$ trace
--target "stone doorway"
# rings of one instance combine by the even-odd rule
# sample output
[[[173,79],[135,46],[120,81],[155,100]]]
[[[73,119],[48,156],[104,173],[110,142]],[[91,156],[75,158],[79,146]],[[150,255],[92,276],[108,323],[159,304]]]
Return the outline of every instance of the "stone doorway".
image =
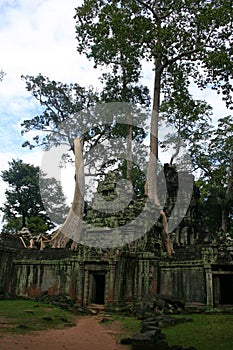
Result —
[[[105,303],[105,289],[106,277],[106,273],[104,272],[91,272],[90,275],[90,280],[89,299],[89,303],[92,304],[97,304],[104,305]]]
[[[231,273],[220,273],[222,274],[218,274],[214,275],[213,281],[214,289],[214,304],[217,305],[233,305],[233,274]]]
[[[231,274],[224,274],[219,276],[220,282],[220,304],[233,304],[233,275]]]

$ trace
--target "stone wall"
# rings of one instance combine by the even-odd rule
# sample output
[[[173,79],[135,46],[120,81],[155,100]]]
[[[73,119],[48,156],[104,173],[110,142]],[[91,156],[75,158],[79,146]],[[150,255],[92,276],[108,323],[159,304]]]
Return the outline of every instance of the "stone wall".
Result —
[[[218,263],[216,249],[198,247],[196,254],[181,249],[176,251],[176,257],[168,258],[163,255],[159,257],[154,252],[145,252],[109,250],[98,251],[82,246],[76,252],[64,249],[54,249],[48,248],[41,251],[30,249],[8,247],[0,243],[0,294],[6,293],[30,297],[35,297],[44,292],[52,296],[65,295],[76,299],[78,304],[86,306],[93,303],[101,303],[111,306],[124,305],[128,303],[142,301],[144,297],[160,294],[170,295],[181,299],[187,303],[193,303],[211,305],[222,303],[233,303],[232,293],[233,279],[233,261],[223,264],[221,259]],[[226,285],[229,286],[226,292]]]
[[[115,253],[106,251],[96,254],[84,247],[79,251],[73,252],[63,249],[46,249],[42,251],[26,249],[14,250],[2,246],[0,260],[0,292],[15,294],[21,296],[35,297],[46,291],[50,295],[66,295],[77,299],[77,303],[88,305],[95,300],[93,289],[98,289],[98,283],[104,283],[104,304],[119,305],[134,301],[141,301],[144,296],[159,293],[172,295],[190,301],[205,303],[205,278],[203,266],[201,260],[191,261],[170,261],[158,259],[153,253],[145,252],[138,253],[132,252]]]
[[[14,295],[33,297],[37,296],[43,292],[47,292],[51,295],[65,294],[75,297],[77,293],[76,273],[75,264],[72,259],[72,255],[70,251],[66,250],[60,250],[50,249],[41,251],[28,249],[23,249],[21,245],[17,246],[17,241],[7,247],[5,242],[0,241],[0,293],[6,293]]]
[[[203,265],[201,261],[185,261],[183,262],[166,264],[160,263],[160,293],[165,294],[172,295],[185,301],[185,302],[200,303],[206,304],[206,290],[205,271]]]
[[[0,294],[7,293],[12,293],[14,288],[14,285],[12,280],[12,276],[14,276],[14,267],[13,262],[15,255],[15,251],[10,248],[0,246]]]
[[[33,297],[40,295],[43,292],[48,292],[49,295],[67,295],[75,297],[77,293],[76,286],[76,281],[75,264],[70,260],[64,260],[58,261],[54,261],[50,260],[46,261],[26,260],[21,261],[17,260],[14,261],[14,290],[15,294]]]

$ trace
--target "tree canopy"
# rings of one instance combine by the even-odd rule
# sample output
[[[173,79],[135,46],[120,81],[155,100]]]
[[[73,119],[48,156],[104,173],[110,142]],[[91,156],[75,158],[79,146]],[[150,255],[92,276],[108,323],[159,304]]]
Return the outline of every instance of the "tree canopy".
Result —
[[[232,47],[232,8],[230,0],[218,1],[143,1],[139,0],[129,1],[125,0],[103,1],[85,0],[76,10],[76,30],[78,42],[78,52],[86,54],[88,58],[93,60],[95,65],[101,65],[119,67],[123,59],[124,65],[132,82],[136,80],[142,75],[142,64],[143,60],[151,61],[153,65],[151,72],[154,76],[153,107],[150,141],[151,151],[158,159],[158,115],[164,102],[168,106],[174,101],[187,100],[188,88],[192,80],[201,88],[210,87],[222,93],[227,106],[231,109],[232,101],[232,88],[231,81],[233,72]],[[166,96],[161,104],[161,93]],[[155,183],[153,174],[150,183]],[[178,108],[183,108],[180,102]],[[181,117],[181,122],[186,123]],[[154,196],[149,190],[149,195]]]
[[[25,163],[21,160],[12,160],[9,164],[9,170],[3,171],[1,177],[9,185],[5,192],[6,200],[1,209],[4,214],[4,220],[5,224],[2,230],[7,230],[11,232],[15,232],[19,230],[23,227],[27,227],[33,234],[43,233],[59,224],[63,222],[68,209],[65,203],[65,197],[62,191],[61,185],[54,179],[47,179],[44,175],[40,173],[39,167],[36,167],[30,164]],[[41,194],[47,199],[46,203],[42,202]],[[52,216],[49,211],[45,212],[45,207],[50,209]]]
[[[87,176],[104,174],[107,167],[115,165],[119,155],[119,149],[123,147],[122,139],[127,140],[128,132],[125,116],[131,119],[134,114],[138,120],[131,125],[131,138],[140,144],[146,135],[146,129],[144,124],[145,116],[141,111],[122,105],[118,107],[117,102],[120,102],[117,97],[117,93],[108,91],[106,88],[104,97],[90,89],[81,88],[78,84],[67,84],[50,80],[50,79],[41,75],[35,77],[31,76],[22,77],[26,82],[26,88],[39,102],[44,109],[42,113],[30,119],[26,120],[21,124],[22,128],[22,135],[33,130],[38,132],[31,141],[25,141],[22,147],[28,147],[32,148],[42,146],[46,151],[59,145],[66,145],[68,151],[74,151],[74,141],[76,137],[82,137],[82,146],[83,158],[86,166],[85,173]],[[148,96],[145,91],[145,99],[144,104],[148,105]],[[105,163],[102,165],[101,158],[105,154]],[[141,161],[143,161],[143,149],[141,144]],[[109,98],[108,108],[104,102]],[[67,154],[64,154],[63,160],[67,160]],[[121,142],[121,146],[117,147],[117,142]],[[101,142],[106,147],[101,148]],[[106,151],[109,153],[106,157]],[[90,171],[94,169],[94,173]]]
[[[89,59],[93,59],[96,65],[120,64],[122,53],[131,73],[130,77],[132,82],[132,77],[139,78],[143,58],[153,62],[156,70],[162,73],[163,89],[168,90],[176,77],[174,72],[179,66],[187,78],[192,77],[201,88],[213,83],[212,88],[224,91],[225,100],[229,105],[232,101],[231,95],[232,61],[232,5],[230,0],[192,1],[162,1],[122,0],[105,1],[84,0],[82,5],[76,8],[76,30],[78,42],[78,52],[86,54]]]
[[[205,210],[205,214],[208,223],[212,228],[213,226],[210,219],[212,217],[212,213],[216,213],[215,220],[215,231],[220,230],[226,233],[232,231],[233,227],[233,116],[227,116],[218,120],[218,125],[215,130],[212,131],[211,135],[202,146],[198,145],[193,145],[193,156],[195,157],[194,161],[201,171],[200,186],[202,190],[203,205]]]

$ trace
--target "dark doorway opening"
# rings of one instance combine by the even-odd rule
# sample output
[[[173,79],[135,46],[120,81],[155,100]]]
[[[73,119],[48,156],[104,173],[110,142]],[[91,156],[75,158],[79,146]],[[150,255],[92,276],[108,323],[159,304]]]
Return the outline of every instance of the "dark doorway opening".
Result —
[[[105,303],[105,273],[91,273],[90,278],[90,299],[89,299],[92,304],[100,304],[104,305]]]
[[[219,276],[220,280],[220,304],[233,304],[233,274],[224,274]]]
[[[105,275],[103,274],[98,275],[97,273],[94,277],[96,288],[95,298],[94,303],[99,304],[104,304],[105,302]]]

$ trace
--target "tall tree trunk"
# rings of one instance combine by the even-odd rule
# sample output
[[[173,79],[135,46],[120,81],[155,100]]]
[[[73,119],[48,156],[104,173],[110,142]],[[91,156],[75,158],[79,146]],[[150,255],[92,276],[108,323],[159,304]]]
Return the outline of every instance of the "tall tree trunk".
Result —
[[[26,227],[26,214],[24,210],[22,212],[22,228],[25,227]]]
[[[221,208],[222,208],[222,231],[225,233],[229,232],[228,231],[228,225],[229,221],[228,217],[229,213],[229,196],[231,196],[233,185],[233,154],[230,158],[229,167],[227,175],[227,185],[225,197],[225,202]]]
[[[226,189],[225,198],[217,197],[217,201],[221,208],[221,230],[225,233],[229,232],[228,231],[229,218],[229,209],[230,211],[229,202],[229,196],[231,196],[233,185],[233,154],[230,158],[229,167],[227,174],[227,185]],[[215,185],[217,188],[217,185],[215,181]]]
[[[145,187],[145,193],[155,204],[159,206],[160,202],[158,197],[157,178],[157,173],[158,151],[158,122],[159,116],[160,94],[160,86],[161,74],[160,70],[156,68],[157,66],[157,61],[155,61],[155,69],[154,88],[153,103],[151,119],[150,128],[150,148],[149,161],[147,173],[147,177]]]
[[[161,80],[161,76],[162,72],[161,65],[161,61],[155,58],[155,72],[154,85],[153,106],[151,118],[150,131],[150,148],[149,161],[147,173],[147,177],[145,187],[145,193],[152,202],[157,206],[161,206],[161,204],[158,195],[158,183],[157,179],[158,165],[158,132],[159,112],[160,102]],[[167,253],[170,257],[174,253],[172,245],[168,231],[168,224],[166,215],[163,209],[161,209],[160,213],[163,225],[162,234],[162,238],[166,248]]]
[[[83,150],[82,143],[83,143],[81,138],[76,138],[74,141],[75,165],[75,172],[76,176],[75,183],[75,188],[73,200],[71,208],[64,223],[57,231],[52,239],[51,243],[53,248],[62,248],[66,246],[70,239],[74,240],[73,241],[71,248],[75,249],[80,238],[82,229],[82,222],[84,203],[84,192],[85,184],[84,171]]]
[[[225,207],[222,207],[221,210],[222,211],[221,214],[222,214],[221,217],[221,228],[224,233],[227,233],[228,231],[228,212]]]
[[[132,169],[132,123],[131,116],[127,115],[127,119],[128,123],[127,128],[127,180],[131,182],[132,178],[132,173],[131,175]]]
[[[126,165],[127,169],[126,170],[126,176],[128,181],[132,181],[131,171],[132,173],[132,117],[131,113],[126,111],[127,115],[126,114],[127,124],[127,129],[126,144],[127,142],[126,149],[126,158],[127,156]],[[121,97],[123,102],[127,102],[127,89],[126,70],[124,64],[126,58],[124,58],[122,52],[121,54],[122,76],[122,81],[123,85],[122,86]]]

